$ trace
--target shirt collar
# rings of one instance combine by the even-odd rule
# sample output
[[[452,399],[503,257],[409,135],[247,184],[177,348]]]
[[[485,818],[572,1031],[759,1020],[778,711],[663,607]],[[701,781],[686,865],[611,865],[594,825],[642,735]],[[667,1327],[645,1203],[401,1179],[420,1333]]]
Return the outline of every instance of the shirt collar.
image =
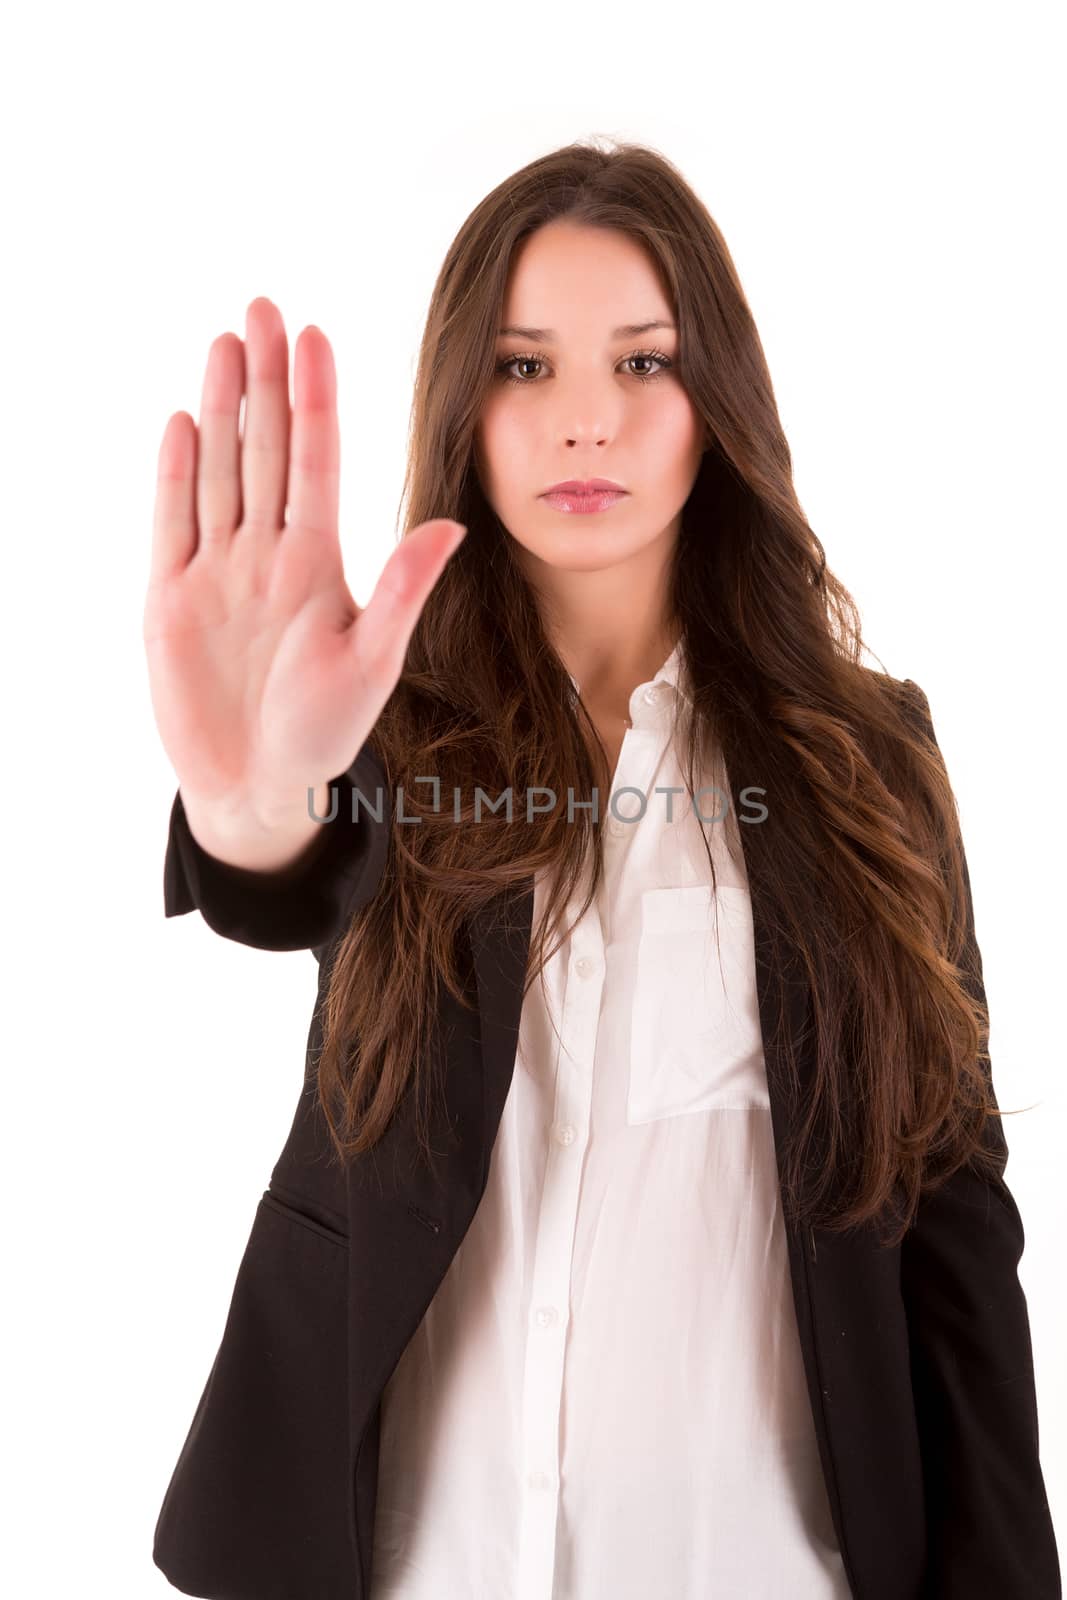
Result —
[[[654,684],[665,683],[673,687],[682,698],[691,702],[693,698],[692,683],[685,657],[683,638],[676,645],[650,682]],[[576,696],[580,691],[580,686],[574,674],[568,674]],[[637,688],[645,688],[647,684],[641,684]]]

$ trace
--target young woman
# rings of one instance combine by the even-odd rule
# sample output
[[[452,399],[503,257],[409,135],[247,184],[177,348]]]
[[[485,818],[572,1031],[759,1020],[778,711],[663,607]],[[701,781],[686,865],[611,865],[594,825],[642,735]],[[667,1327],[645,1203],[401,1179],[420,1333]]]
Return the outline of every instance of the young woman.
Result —
[[[178,1590],[228,1600],[587,1600],[967,1597],[1049,1600],[1061,1590],[1042,1472],[1018,1210],[1002,1179],[1007,1153],[990,1071],[981,965],[955,804],[921,689],[864,665],[858,617],[801,510],[759,338],[720,231],[673,166],[648,148],[572,145],[536,161],[491,192],[461,227],[435,285],[417,371],[403,537],[362,610],[345,586],[338,534],[338,432],[332,351],[317,328],[297,340],[292,418],[285,328],[270,301],[249,306],[245,341],[223,334],[209,351],[199,428],[178,412],[163,435],[145,636],[157,724],[179,779],[165,864],[165,914],[198,910],[217,933],[266,950],[313,949],[320,971],[300,1104],[252,1225],[221,1344],[158,1517],[153,1558]]]

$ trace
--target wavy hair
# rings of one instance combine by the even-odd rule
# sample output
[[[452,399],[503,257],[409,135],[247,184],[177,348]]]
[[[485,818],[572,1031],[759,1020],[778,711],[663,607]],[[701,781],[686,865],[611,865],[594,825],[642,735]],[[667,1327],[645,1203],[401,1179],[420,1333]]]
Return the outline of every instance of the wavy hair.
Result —
[[[319,1013],[318,1094],[337,1159],[347,1162],[379,1141],[407,1091],[417,1092],[422,1148],[441,986],[468,1007],[472,985],[467,916],[544,868],[552,874],[546,913],[531,939],[524,996],[545,962],[564,907],[584,882],[588,907],[604,872],[598,826],[584,809],[572,823],[557,809],[516,825],[495,814],[472,825],[475,790],[591,794],[605,752],[549,638],[507,532],[483,494],[474,457],[475,428],[494,374],[495,336],[515,248],[553,219],[618,230],[643,246],[661,275],[679,330],[678,373],[711,441],[682,514],[668,596],[694,692],[679,732],[691,794],[699,790],[708,753],[719,753],[734,790],[751,781],[767,790],[769,814],[747,866],[767,915],[799,952],[810,988],[816,1069],[809,1103],[797,1106],[779,1162],[784,1205],[792,1221],[841,1232],[897,1214],[889,1243],[901,1239],[923,1194],[968,1161],[999,1175],[1005,1159],[986,1052],[988,1021],[955,801],[921,693],[865,665],[858,613],[801,509],[761,342],[726,243],[707,210],[668,159],[643,145],[575,142],[532,161],[485,196],[458,230],[432,290],[415,379],[402,503],[404,532],[438,515],[462,521],[469,531],[430,593],[411,638],[403,673],[371,734],[392,793],[399,784],[418,827],[392,824],[382,890],[357,912],[333,952]],[[431,773],[462,800],[458,813],[420,804],[417,777]],[[795,1039],[785,1030],[780,1041],[795,1086]]]

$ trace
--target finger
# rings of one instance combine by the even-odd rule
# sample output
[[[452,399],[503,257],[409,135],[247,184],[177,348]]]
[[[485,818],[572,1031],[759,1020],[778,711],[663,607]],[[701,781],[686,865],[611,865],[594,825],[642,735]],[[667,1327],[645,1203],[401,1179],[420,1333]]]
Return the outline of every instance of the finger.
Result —
[[[352,628],[352,648],[357,652],[365,678],[379,672],[395,680],[400,676],[410,637],[427,598],[446,564],[467,535],[463,525],[450,519],[434,519],[408,534],[391,555],[362,614]]]
[[[243,438],[241,448],[242,525],[282,529],[284,518],[290,421],[288,361],[288,343],[280,313],[270,300],[260,297],[252,301],[246,311],[245,365],[246,369],[246,400]]]
[[[197,550],[195,490],[197,455],[197,428],[190,414],[183,411],[170,416],[159,449],[150,564],[150,582],[160,582],[183,570]]]
[[[244,384],[244,345],[235,334],[225,333],[212,342],[206,366],[201,399],[196,504],[200,544],[206,548],[223,544],[231,538],[241,519],[241,498],[239,416]]]
[[[297,342],[294,366],[294,408],[289,456],[288,525],[322,535],[337,535],[339,512],[339,470],[340,448],[336,398],[336,372],[330,343],[318,327],[310,325],[303,330]]]

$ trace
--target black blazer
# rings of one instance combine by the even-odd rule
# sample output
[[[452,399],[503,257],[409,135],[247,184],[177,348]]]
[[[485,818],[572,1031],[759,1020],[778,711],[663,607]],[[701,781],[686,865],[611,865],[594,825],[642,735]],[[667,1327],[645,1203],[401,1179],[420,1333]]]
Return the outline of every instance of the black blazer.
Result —
[[[381,1395],[480,1205],[513,1069],[533,906],[533,882],[468,921],[470,1015],[444,993],[446,1120],[437,1109],[431,1128],[435,1167],[419,1163],[409,1095],[381,1144],[346,1172],[326,1159],[328,1138],[315,1098],[311,1060],[322,1039],[313,1015],[303,1086],[291,1130],[256,1209],[221,1342],[158,1515],[152,1558],[177,1590],[215,1600],[370,1600]],[[886,1250],[866,1230],[845,1237],[787,1229],[789,1264],[808,1389],[834,1524],[855,1600],[1060,1600],[1060,1569],[1041,1467],[1029,1320],[1016,1269],[1025,1243],[1020,1215],[1010,1195],[964,1169],[929,1198],[899,1248]],[[370,739],[338,783],[339,813],[306,867],[286,884],[242,880],[196,846],[176,792],[164,868],[166,917],[197,909],[217,934],[266,950],[313,949],[323,998],[334,940],[383,882],[392,799]],[[772,1037],[779,982],[785,987],[790,1027],[805,1038],[810,997],[753,886],[756,970],[765,1041]],[[766,1049],[772,1129],[781,1149],[787,1102],[778,1051]],[[374,805],[381,785],[383,820],[349,817],[352,786]],[[908,679],[919,724],[933,733],[926,696]],[[1008,1153],[999,1119],[991,1119],[992,1136],[1004,1161]],[[760,829],[740,828],[747,858]]]

